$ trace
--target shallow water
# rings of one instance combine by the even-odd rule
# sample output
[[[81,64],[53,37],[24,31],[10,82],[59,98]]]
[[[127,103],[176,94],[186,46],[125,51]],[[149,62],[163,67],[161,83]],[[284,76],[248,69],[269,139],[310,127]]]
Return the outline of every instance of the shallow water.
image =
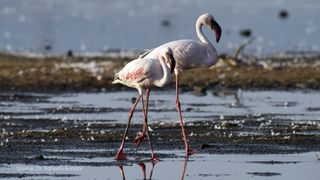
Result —
[[[231,51],[247,39],[239,35],[240,30],[249,29],[257,39],[247,50],[258,53],[270,53],[291,50],[319,50],[320,37],[319,32],[320,25],[317,16],[320,6],[320,2],[316,0],[308,0],[304,1],[296,0],[253,0],[235,1],[230,0],[220,1],[210,1],[175,0],[157,1],[141,0],[137,1],[123,0],[119,1],[103,0],[93,0],[89,1],[77,0],[66,1],[62,0],[30,0],[22,2],[18,0],[1,0],[0,5],[0,50],[17,51],[28,51],[44,53],[64,53],[71,49],[77,52],[95,52],[110,49],[131,49],[138,50],[154,48],[168,41],[184,38],[196,39],[194,24],[198,16],[206,11],[213,14],[223,29],[222,39],[217,48],[219,52]],[[280,19],[278,14],[282,9],[287,10],[289,15],[287,19]],[[206,29],[205,33],[213,40],[213,34]]]
[[[180,94],[182,111],[186,122],[209,120],[213,121],[226,118],[230,119],[239,120],[239,116],[262,116],[269,119],[300,121],[316,121],[320,120],[320,109],[319,92],[315,91],[240,91],[227,91],[215,92],[209,91],[204,95],[200,96],[190,92]],[[53,94],[23,94],[20,96],[31,96],[31,98],[39,100],[3,100],[1,103],[1,108],[0,112],[4,118],[19,118],[26,119],[40,118],[53,119],[76,120],[103,121],[107,123],[126,123],[127,119],[127,113],[132,105],[132,99],[139,95],[134,90],[127,92],[113,92],[91,93],[75,93]],[[171,90],[169,91],[152,91],[150,96],[149,113],[150,122],[178,122],[178,116],[175,106],[175,92]],[[137,111],[134,115],[133,119],[133,123],[142,123],[143,115],[141,112],[141,102],[137,107]],[[10,96],[10,94],[1,94],[4,96]]]
[[[145,179],[143,177],[155,179],[198,179],[246,179],[250,178],[255,179],[300,179],[307,178],[311,180],[316,180],[319,176],[320,161],[317,160],[315,151],[310,153],[275,155],[271,154],[267,155],[254,155],[232,154],[225,155],[223,154],[216,154],[212,155],[206,154],[199,154],[187,159],[181,157],[172,159],[171,158],[163,159],[155,165],[149,162],[139,161],[135,163],[134,162],[124,164],[118,163],[108,166],[49,166],[17,164],[0,167],[0,172],[9,174],[14,173],[25,174],[27,179],[38,178],[61,179],[62,177],[70,179],[120,179],[124,176],[128,179]],[[87,159],[83,158],[75,161],[104,162],[114,162],[113,158],[95,158]],[[40,174],[39,177],[31,175]],[[14,177],[10,179],[18,179],[20,178]],[[122,167],[123,175],[121,171]],[[145,176],[143,169],[145,170]]]
[[[30,93],[0,93],[0,119],[3,120],[0,151],[10,156],[0,164],[0,177],[14,179],[117,179],[122,179],[122,175],[129,179],[141,179],[145,178],[160,179],[211,179],[219,178],[224,179],[300,179],[305,178],[318,180],[320,164],[317,154],[318,145],[315,139],[319,133],[319,123],[320,112],[319,91],[239,91],[208,91],[200,96],[192,92],[181,93],[182,108],[188,131],[192,128],[195,133],[206,136],[215,136],[206,133],[219,131],[218,127],[210,128],[204,132],[196,131],[200,121],[215,122],[209,126],[223,125],[220,120],[225,119],[235,122],[244,119],[248,122],[240,123],[235,128],[227,128],[220,133],[227,133],[231,141],[224,142],[217,139],[205,140],[209,149],[198,149],[199,153],[185,160],[181,141],[173,149],[161,140],[157,141],[155,150],[161,161],[153,166],[149,159],[146,144],[138,150],[132,149],[129,143],[125,150],[130,160],[122,162],[115,162],[114,157],[119,142],[113,140],[99,139],[96,133],[101,131],[112,134],[122,133],[123,129],[122,125],[109,130],[105,124],[126,123],[128,110],[132,105],[132,98],[137,97],[137,92],[133,91],[90,93],[62,93],[58,94]],[[149,121],[157,124],[178,122],[178,117],[175,107],[175,90],[151,91]],[[70,135],[65,136],[52,133],[56,130],[61,131],[64,126],[73,133],[90,133],[91,139],[83,139]],[[306,133],[311,135],[309,141],[315,141],[311,143],[283,144],[281,138],[303,138]],[[256,139],[247,144],[241,141],[246,139],[246,134],[257,133]],[[133,118],[134,123],[142,124],[142,113],[138,110]],[[269,137],[272,141],[265,141],[265,147],[255,151],[251,148],[259,149],[260,143],[259,138]],[[266,125],[271,121],[275,121],[274,127],[275,133],[271,132],[267,127],[264,131],[262,124]],[[17,150],[11,147],[26,148],[16,152],[15,156],[10,155]],[[296,128],[296,135],[290,128],[300,123]],[[37,132],[48,132],[39,138]],[[289,121],[289,125],[281,125],[282,121]],[[62,120],[51,124],[47,123],[57,119]],[[67,124],[73,122],[86,122],[83,127],[82,123]],[[24,136],[22,132],[29,133],[30,137]],[[240,141],[232,143],[232,137]],[[172,132],[181,132],[177,129],[171,129]],[[42,159],[38,158],[40,154],[44,155]],[[31,121],[37,121],[32,123],[21,123]],[[189,140],[196,139],[193,135]],[[137,108],[141,111],[141,104]],[[291,153],[293,152],[308,152],[304,153]],[[160,132],[161,127],[156,130]],[[255,152],[260,154],[249,154]]]

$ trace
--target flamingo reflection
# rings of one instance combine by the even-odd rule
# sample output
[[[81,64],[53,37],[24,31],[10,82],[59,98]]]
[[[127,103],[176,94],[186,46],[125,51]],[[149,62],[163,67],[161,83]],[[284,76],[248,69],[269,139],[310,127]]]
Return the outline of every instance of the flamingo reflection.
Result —
[[[145,180],[147,179],[146,176],[146,167],[145,163],[141,162],[138,162],[137,164],[140,168],[142,172],[143,176],[143,179]],[[152,166],[150,172],[149,177],[148,179],[152,179],[153,171],[156,163],[152,162],[151,161]],[[123,167],[121,164],[119,167],[122,178],[124,180],[126,179]]]
[[[141,162],[140,162],[135,163],[139,166],[142,172],[143,178],[145,180],[147,180],[146,166],[145,163]],[[186,170],[188,161],[188,157],[187,156],[184,160],[182,171],[181,178],[179,179],[184,180]],[[156,164],[155,162],[151,162],[151,169],[150,171],[148,180],[151,180],[153,175],[154,169]],[[126,179],[124,170],[123,165],[119,165],[118,167],[119,167],[122,178],[124,180]]]

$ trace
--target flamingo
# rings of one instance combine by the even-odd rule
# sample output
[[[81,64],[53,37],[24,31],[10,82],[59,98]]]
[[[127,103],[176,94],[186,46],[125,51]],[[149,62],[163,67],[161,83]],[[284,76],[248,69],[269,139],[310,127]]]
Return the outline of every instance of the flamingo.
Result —
[[[217,52],[213,45],[203,33],[202,30],[202,26],[205,25],[215,32],[216,40],[217,44],[219,42],[221,35],[221,28],[212,15],[205,13],[198,17],[196,24],[196,32],[198,37],[200,41],[185,39],[173,41],[164,44],[141,55],[140,58],[146,58],[148,59],[157,57],[158,52],[165,48],[172,48],[176,62],[175,70],[174,70],[176,78],[176,105],[179,115],[181,128],[186,151],[186,157],[195,153],[195,150],[189,148],[186,137],[184,129],[184,122],[182,116],[179,97],[179,77],[181,72],[188,69],[194,68],[205,67],[209,67],[213,65],[217,62],[218,57]]]
[[[147,116],[148,108],[148,104],[150,92],[150,88],[154,86],[163,87],[172,81],[172,74],[174,70],[175,66],[175,61],[172,49],[168,48],[163,48],[158,54],[157,58],[139,58],[132,61],[127,64],[120,72],[116,74],[114,79],[113,84],[117,84],[118,83],[137,89],[139,93],[139,95],[135,102],[133,106],[130,110],[128,116],[129,114],[128,122],[123,136],[121,145],[116,155],[116,160],[125,160],[126,158],[123,152],[125,141],[132,117],[136,107],[140,99],[142,99],[142,105],[144,116],[144,127],[142,132],[136,140],[136,146],[139,146],[141,140],[145,138],[146,134],[148,137],[152,155],[151,158],[153,162],[159,160],[154,154],[151,140],[150,135],[148,132]],[[146,89],[146,112],[144,109],[143,90]]]

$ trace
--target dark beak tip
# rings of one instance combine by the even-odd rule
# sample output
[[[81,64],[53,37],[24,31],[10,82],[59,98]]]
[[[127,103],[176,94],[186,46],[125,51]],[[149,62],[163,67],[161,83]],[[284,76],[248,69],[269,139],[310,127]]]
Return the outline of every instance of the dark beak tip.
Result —
[[[220,40],[220,36],[217,36],[216,41],[218,44]]]
[[[213,21],[212,24],[212,29],[215,31],[216,39],[217,44],[220,40],[222,31],[220,25],[215,21]]]

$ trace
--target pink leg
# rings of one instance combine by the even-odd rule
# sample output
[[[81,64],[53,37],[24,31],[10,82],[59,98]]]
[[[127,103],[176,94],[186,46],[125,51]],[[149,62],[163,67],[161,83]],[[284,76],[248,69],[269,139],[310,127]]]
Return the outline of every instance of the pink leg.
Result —
[[[189,147],[187,141],[187,140],[184,129],[184,123],[182,118],[181,107],[180,109],[179,93],[179,76],[180,75],[176,74],[176,105],[179,113],[181,129],[182,131],[183,138],[185,145],[186,153],[186,157],[190,157],[189,156],[196,153],[196,151],[190,148]]]
[[[146,97],[147,95],[146,100],[146,115],[145,119],[146,117],[145,123],[148,135],[148,138],[151,151],[152,155],[151,159],[153,163],[158,162],[156,161],[160,161],[159,158],[154,154],[151,138],[151,136],[148,129],[147,118],[148,110],[149,102],[148,104],[149,100],[150,90],[148,87],[146,91]]]
[[[141,168],[143,175],[143,179],[146,179],[146,167],[144,163],[142,162],[138,163],[137,163],[140,168]]]
[[[149,93],[149,89],[147,89],[147,98],[146,107],[146,111],[145,113],[144,108],[143,95],[142,98],[142,104],[144,116],[144,120],[143,127],[142,131],[138,133],[137,137],[135,139],[134,143],[137,149],[140,146],[141,142],[145,139],[147,132],[147,120],[148,106],[148,102],[149,96],[148,98]]]
[[[133,106],[130,110],[128,116],[128,122],[126,127],[125,132],[123,136],[121,145],[118,151],[115,159],[118,160],[125,160],[127,159],[123,152],[124,145],[125,143],[125,139],[127,135],[131,121],[131,119],[133,115],[135,109],[141,97],[141,96],[140,94]]]
[[[188,157],[186,157],[184,161],[183,172],[182,170],[181,180],[183,180],[185,176],[186,166],[187,168]]]
[[[143,133],[142,131],[141,136],[138,136],[135,141],[136,147],[138,147],[143,139],[144,139],[147,134],[148,136],[149,142],[152,155],[151,160],[155,162],[160,160],[156,157],[156,156],[153,151],[152,141],[151,140],[151,136],[148,130],[148,122],[147,118],[148,110],[148,104],[150,92],[150,90],[151,89],[147,88],[146,93],[146,111],[144,110],[144,106],[143,95],[142,98],[142,106],[144,113],[144,124]]]
[[[157,162],[153,161],[151,162],[152,166],[149,177],[149,179],[152,179],[154,168],[156,164],[156,163]]]
[[[125,176],[123,168],[123,166],[119,166],[120,171],[122,176],[122,179],[125,180],[126,179]]]

